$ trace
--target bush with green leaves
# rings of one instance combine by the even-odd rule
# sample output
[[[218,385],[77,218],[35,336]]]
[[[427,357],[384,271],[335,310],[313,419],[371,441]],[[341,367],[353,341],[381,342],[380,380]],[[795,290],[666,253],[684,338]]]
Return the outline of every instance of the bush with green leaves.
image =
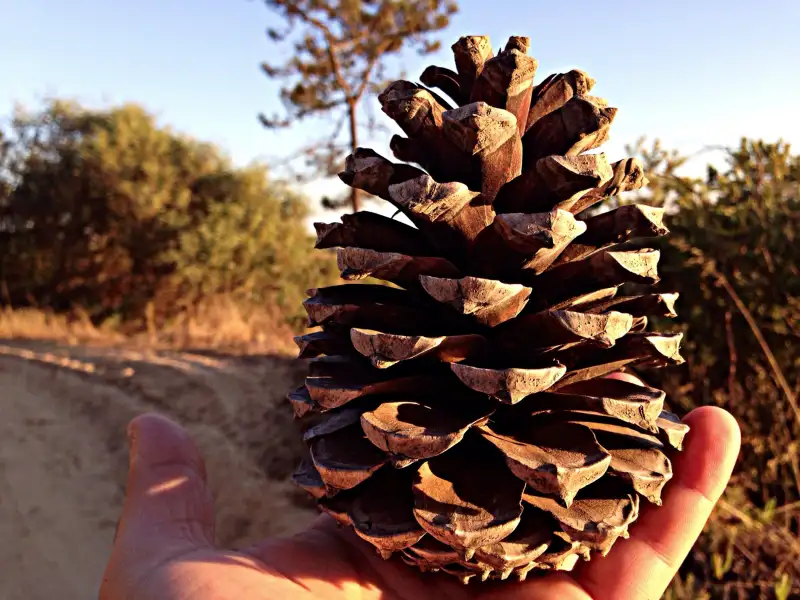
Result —
[[[314,243],[304,224],[308,211],[305,200],[283,183],[271,181],[263,164],[238,168],[213,145],[202,143],[163,127],[141,107],[129,104],[104,110],[89,110],[72,103],[53,101],[36,113],[16,112],[0,138],[0,299],[15,306],[35,304],[61,311],[79,306],[98,322],[112,316],[125,322],[139,323],[146,314],[160,324],[205,298],[226,294],[244,302],[273,303],[285,311],[288,319],[297,322],[300,303],[306,287],[335,279],[332,257],[310,252]]]
[[[800,595],[800,420],[797,397],[800,386],[800,156],[792,154],[789,144],[743,139],[738,147],[727,150],[725,168],[708,167],[706,177],[696,178],[678,175],[686,159],[655,144],[649,149],[640,144],[628,150],[642,157],[650,184],[640,201],[668,208],[671,234],[660,246],[662,254],[660,269],[664,289],[681,291],[676,326],[685,332],[684,354],[688,364],[668,371],[659,382],[680,411],[711,404],[724,407],[736,417],[743,431],[743,447],[733,480],[715,519],[683,568],[686,596],[678,585],[671,591],[673,598],[732,598],[773,597],[784,589]]]

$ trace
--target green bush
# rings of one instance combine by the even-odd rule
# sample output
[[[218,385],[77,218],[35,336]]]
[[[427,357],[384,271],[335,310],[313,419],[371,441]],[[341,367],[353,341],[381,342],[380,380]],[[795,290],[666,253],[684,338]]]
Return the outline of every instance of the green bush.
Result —
[[[238,169],[218,149],[161,127],[143,108],[130,104],[96,112],[71,103],[52,101],[36,114],[17,111],[0,140],[0,279],[3,302],[17,306],[34,304],[62,311],[79,306],[97,322],[113,317],[127,323],[140,323],[146,315],[158,325],[203,299],[225,294],[244,302],[275,303],[295,322],[305,288],[335,278],[331,256],[311,252],[313,242],[304,225],[307,203],[283,183],[271,181],[263,164]]]
[[[710,166],[704,178],[679,177],[678,171],[685,159],[658,146],[629,149],[642,157],[652,185],[636,200],[668,208],[671,235],[660,244],[663,289],[681,291],[675,327],[685,331],[685,367],[646,374],[665,388],[672,403],[682,411],[708,404],[723,406],[735,416],[743,431],[743,447],[734,477],[719,512],[683,568],[684,582],[673,587],[671,598],[731,598],[772,597],[788,585],[794,594],[800,593],[800,558],[796,541],[800,524],[800,416],[796,399],[800,381],[800,158],[785,144],[742,139],[740,146],[727,152],[727,165],[721,172]]]

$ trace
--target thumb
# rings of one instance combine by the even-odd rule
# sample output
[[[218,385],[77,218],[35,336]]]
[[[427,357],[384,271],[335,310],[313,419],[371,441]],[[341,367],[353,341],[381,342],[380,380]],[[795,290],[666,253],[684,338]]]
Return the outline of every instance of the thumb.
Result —
[[[146,414],[133,419],[128,428],[130,447],[130,464],[125,501],[115,544],[132,558],[137,555],[152,560],[163,561],[196,549],[213,547],[214,541],[214,525],[213,502],[207,486],[204,461],[186,430],[164,417],[153,414]]]

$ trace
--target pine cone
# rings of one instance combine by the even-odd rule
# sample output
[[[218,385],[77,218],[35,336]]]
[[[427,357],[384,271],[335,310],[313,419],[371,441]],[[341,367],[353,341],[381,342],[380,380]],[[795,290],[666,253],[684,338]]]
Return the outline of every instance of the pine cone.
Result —
[[[348,158],[341,180],[392,203],[415,227],[367,211],[344,216],[341,223],[317,224],[317,248],[336,248],[343,279],[379,278],[395,285],[348,284],[311,290],[305,307],[316,332],[297,338],[301,358],[313,358],[305,385],[289,396],[311,454],[295,474],[295,481],[318,499],[319,507],[372,544],[385,559],[398,551],[406,562],[425,570],[441,570],[464,579],[524,578],[531,569],[569,569],[595,552],[605,555],[638,516],[640,497],[659,505],[662,488],[672,476],[667,447],[679,448],[688,428],[663,409],[663,391],[605,376],[632,366],[653,367],[680,364],[680,336],[646,332],[648,316],[672,316],[677,294],[617,295],[621,285],[657,283],[657,250],[614,250],[629,239],[666,235],[662,209],[630,204],[594,217],[581,214],[602,199],[646,184],[641,165],[634,158],[610,164],[603,154],[587,154],[605,141],[616,110],[588,94],[595,82],[580,70],[554,75],[533,86],[537,62],[526,54],[530,40],[512,36],[504,50],[494,57],[487,37],[463,37],[453,47],[457,71],[429,66],[418,83],[395,81],[379,97],[383,109],[407,135],[393,137],[391,147],[400,164],[362,147]],[[425,85],[438,88],[460,106],[454,107]]]

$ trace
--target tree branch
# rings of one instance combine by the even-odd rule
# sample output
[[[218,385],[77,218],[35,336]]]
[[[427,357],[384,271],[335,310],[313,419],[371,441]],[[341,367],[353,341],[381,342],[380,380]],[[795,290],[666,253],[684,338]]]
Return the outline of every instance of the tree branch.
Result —
[[[797,404],[796,399],[776,359],[751,313],[744,304],[727,278],[714,267],[713,272],[719,284],[726,292],[730,297],[747,322],[751,330],[769,363],[775,377],[793,411],[796,422],[800,427],[800,408]]]
[[[306,11],[295,5],[291,5],[286,8],[287,13],[290,17],[295,16],[299,16],[302,21],[317,28],[322,31],[326,38],[335,38],[328,26],[321,21],[312,16]]]
[[[312,16],[306,11],[294,5],[286,8],[288,16],[296,16],[306,23],[316,28],[322,32],[326,42],[326,51],[337,83],[348,98],[352,96],[352,88],[346,81],[341,72],[341,67],[335,53],[334,49],[345,42],[342,40],[338,40],[331,30],[326,24]]]
[[[777,382],[793,412],[796,423],[800,427],[800,408],[797,403],[795,395],[788,382],[778,362],[753,316],[725,275],[717,269],[715,261],[707,259],[701,250],[692,246],[685,242],[678,242],[678,246],[684,251],[688,250],[701,259],[708,273],[728,295],[744,318],[757,341],[768,363]]]
[[[363,95],[370,81],[370,75],[375,66],[385,51],[386,50],[381,50],[372,57],[365,68],[361,82],[354,97],[355,102],[358,102]]]
[[[736,353],[734,334],[732,324],[732,313],[727,310],[725,314],[726,336],[729,353],[728,395],[731,402],[735,401],[734,395],[735,391],[737,364],[737,351]]]
[[[335,52],[334,53],[333,46],[334,40],[326,34],[327,52],[331,65],[332,70],[337,83],[345,94],[349,103],[353,96],[351,87],[345,80],[341,71],[341,67]]]

